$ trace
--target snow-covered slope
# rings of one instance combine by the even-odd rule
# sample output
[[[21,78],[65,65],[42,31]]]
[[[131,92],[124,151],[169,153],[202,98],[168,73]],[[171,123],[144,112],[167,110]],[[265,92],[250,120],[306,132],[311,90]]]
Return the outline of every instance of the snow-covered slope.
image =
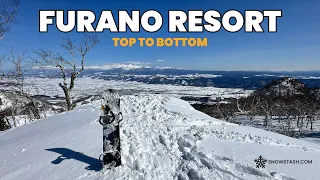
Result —
[[[32,179],[73,179],[169,179],[199,179],[203,180],[228,179],[318,179],[320,174],[318,170],[320,163],[320,146],[312,143],[249,127],[240,126],[219,121],[193,109],[189,104],[182,100],[161,95],[143,95],[138,96],[122,96],[121,109],[124,116],[124,120],[121,126],[121,137],[122,159],[123,166],[110,170],[102,171],[98,159],[102,149],[102,128],[97,121],[99,114],[99,102],[83,106],[70,112],[53,116],[4,133],[0,134],[0,178],[5,180]],[[312,160],[312,164],[266,164],[266,168],[257,168],[254,159],[261,155],[266,159],[283,160],[289,159],[298,160]]]

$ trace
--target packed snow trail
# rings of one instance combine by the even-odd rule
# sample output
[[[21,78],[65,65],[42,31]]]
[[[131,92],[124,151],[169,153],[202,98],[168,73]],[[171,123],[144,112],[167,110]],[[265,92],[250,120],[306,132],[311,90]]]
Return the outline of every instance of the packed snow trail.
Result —
[[[140,96],[123,96],[121,100],[121,109],[124,118],[121,127],[121,135],[122,161],[123,165],[110,170],[99,171],[101,167],[97,159],[102,151],[102,127],[97,121],[100,111],[100,103],[96,102],[92,104],[83,106],[73,111],[58,115],[0,134],[0,178],[5,180],[28,179],[142,179],[150,180],[167,179],[189,180],[238,179],[305,179],[316,180],[320,175],[318,168],[320,164],[320,146],[315,144],[258,129],[236,125],[217,120],[195,110],[186,101],[161,95],[142,95]],[[266,164],[266,168],[256,168],[254,161],[260,155],[267,159],[276,159],[312,160],[312,164],[301,165],[293,164]]]

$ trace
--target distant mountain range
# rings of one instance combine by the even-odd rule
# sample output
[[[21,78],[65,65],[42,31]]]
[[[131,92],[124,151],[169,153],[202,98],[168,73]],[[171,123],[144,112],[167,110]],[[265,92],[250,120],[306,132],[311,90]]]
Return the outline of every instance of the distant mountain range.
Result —
[[[83,77],[88,77],[109,80],[115,80],[134,81],[152,84],[168,84],[179,85],[200,86],[204,87],[209,86],[225,88],[234,88],[255,89],[260,88],[273,81],[282,77],[290,77],[294,79],[298,79],[309,87],[316,87],[320,85],[320,71],[295,71],[291,72],[253,71],[209,71],[185,69],[180,68],[162,67],[151,67],[147,65],[125,64],[111,64],[113,65],[97,66],[87,66],[85,71],[80,75]],[[40,69],[36,69],[32,72],[31,76],[45,77],[46,75],[42,73]],[[55,67],[50,70],[55,71]]]

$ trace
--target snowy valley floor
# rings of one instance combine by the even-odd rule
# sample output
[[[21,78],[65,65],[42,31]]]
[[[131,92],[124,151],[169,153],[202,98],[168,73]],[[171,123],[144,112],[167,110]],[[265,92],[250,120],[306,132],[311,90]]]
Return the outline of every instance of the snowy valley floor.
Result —
[[[42,120],[11,130],[0,133],[0,179],[7,180],[61,179],[65,180],[84,179],[150,179],[154,180],[163,179],[178,179],[182,180],[195,179],[207,180],[222,179],[303,179],[314,180],[319,179],[320,155],[320,145],[249,127],[240,126],[220,121],[195,110],[186,102],[182,100],[162,95],[142,95],[138,96],[122,96],[121,107],[124,117],[121,127],[122,166],[111,170],[102,171],[98,159],[102,149],[102,127],[98,122],[100,102],[85,105],[72,111],[52,116]],[[284,160],[288,159],[299,160],[312,160],[312,164],[265,164],[266,168],[257,168],[254,159],[261,155],[268,160]]]

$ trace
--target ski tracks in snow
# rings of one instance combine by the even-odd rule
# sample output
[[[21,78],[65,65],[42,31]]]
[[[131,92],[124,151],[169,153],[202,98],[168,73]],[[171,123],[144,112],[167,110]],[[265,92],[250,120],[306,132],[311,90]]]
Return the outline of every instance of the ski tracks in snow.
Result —
[[[121,125],[121,143],[122,161],[123,167],[105,173],[104,179],[117,176],[121,179],[167,179],[190,180],[234,179],[276,179],[266,171],[262,170],[256,169],[253,164],[248,165],[236,161],[229,157],[223,157],[215,155],[213,151],[209,153],[203,151],[197,145],[207,137],[212,137],[229,141],[234,141],[248,143],[260,143],[270,144],[274,142],[269,139],[259,139],[257,137],[221,131],[226,123],[221,121],[212,122],[212,118],[194,118],[178,111],[168,109],[167,103],[170,103],[170,98],[165,96],[123,96],[121,103],[121,110],[124,116],[124,120]],[[196,112],[188,103],[179,105],[186,111],[190,110]],[[285,179],[281,175],[279,179]]]

